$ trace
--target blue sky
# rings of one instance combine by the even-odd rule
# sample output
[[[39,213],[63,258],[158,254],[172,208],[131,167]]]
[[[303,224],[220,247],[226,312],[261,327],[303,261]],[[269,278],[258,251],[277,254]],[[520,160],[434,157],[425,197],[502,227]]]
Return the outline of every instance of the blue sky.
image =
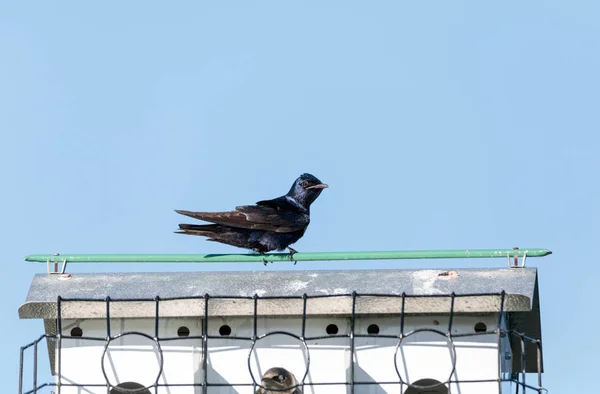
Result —
[[[539,267],[546,387],[556,393],[593,384],[599,347],[592,328],[596,325],[596,289],[600,270],[593,253],[599,238],[598,134],[600,5],[592,1],[477,2],[232,1],[163,3],[143,1],[0,3],[0,127],[1,133],[3,282],[1,307],[5,357],[0,362],[8,392],[17,392],[18,348],[43,332],[41,321],[18,321],[17,309],[25,299],[32,276],[46,267],[22,262],[24,255],[37,253],[230,253],[235,248],[172,234],[181,219],[172,209],[222,210],[283,194],[300,173],[311,172],[330,186],[313,206],[313,220],[306,234],[295,246],[299,251],[316,251],[546,247],[555,254],[528,262]],[[351,269],[437,267],[504,267],[506,260],[448,261],[328,262],[269,265],[144,265],[136,264],[69,266],[70,272],[303,269]]]

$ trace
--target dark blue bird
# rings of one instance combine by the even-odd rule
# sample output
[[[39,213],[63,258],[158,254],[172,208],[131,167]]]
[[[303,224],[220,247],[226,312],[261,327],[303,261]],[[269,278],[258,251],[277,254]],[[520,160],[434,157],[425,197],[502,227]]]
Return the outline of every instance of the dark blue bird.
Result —
[[[296,180],[287,194],[271,200],[258,201],[255,205],[238,206],[234,211],[220,212],[195,212],[180,210],[175,211],[180,214],[213,223],[208,225],[179,224],[180,234],[196,235],[208,237],[210,241],[214,241],[252,250],[261,254],[274,250],[283,250],[288,247],[290,254],[290,260],[296,251],[289,246],[297,241],[303,236],[310,221],[310,206],[327,186],[313,175],[305,173]]]

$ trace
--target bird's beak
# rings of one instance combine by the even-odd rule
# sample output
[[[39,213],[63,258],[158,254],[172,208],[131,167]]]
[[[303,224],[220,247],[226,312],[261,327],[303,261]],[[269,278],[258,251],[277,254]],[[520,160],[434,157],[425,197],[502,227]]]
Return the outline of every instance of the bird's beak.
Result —
[[[326,184],[318,184],[311,186],[306,189],[321,189],[328,188],[328,185]]]

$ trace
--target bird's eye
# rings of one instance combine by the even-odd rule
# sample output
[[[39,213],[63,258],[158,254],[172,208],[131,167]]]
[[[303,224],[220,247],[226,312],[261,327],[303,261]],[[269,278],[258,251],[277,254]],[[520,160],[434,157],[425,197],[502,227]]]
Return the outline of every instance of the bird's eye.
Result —
[[[309,182],[307,181],[303,181],[301,185],[303,188],[307,188],[309,186]]]
[[[281,382],[285,381],[285,377],[283,375],[279,375],[278,377],[278,381]]]

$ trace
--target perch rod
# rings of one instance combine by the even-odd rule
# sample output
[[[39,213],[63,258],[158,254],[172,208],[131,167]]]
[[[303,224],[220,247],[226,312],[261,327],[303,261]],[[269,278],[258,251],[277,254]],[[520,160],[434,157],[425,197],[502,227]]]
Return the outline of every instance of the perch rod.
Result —
[[[187,262],[200,263],[233,262],[239,263],[289,261],[289,253],[264,254],[263,255],[255,254],[66,254],[62,255],[46,254],[38,254],[26,256],[25,260],[29,262],[38,262],[96,263],[100,262],[107,263],[130,263],[134,262],[145,263],[178,263]],[[535,248],[523,249],[478,249],[456,250],[423,250],[401,251],[369,251],[297,253],[293,255],[294,261],[323,261],[346,260],[388,260],[411,259],[445,259],[478,258],[537,257],[542,257],[553,253],[547,249]]]

